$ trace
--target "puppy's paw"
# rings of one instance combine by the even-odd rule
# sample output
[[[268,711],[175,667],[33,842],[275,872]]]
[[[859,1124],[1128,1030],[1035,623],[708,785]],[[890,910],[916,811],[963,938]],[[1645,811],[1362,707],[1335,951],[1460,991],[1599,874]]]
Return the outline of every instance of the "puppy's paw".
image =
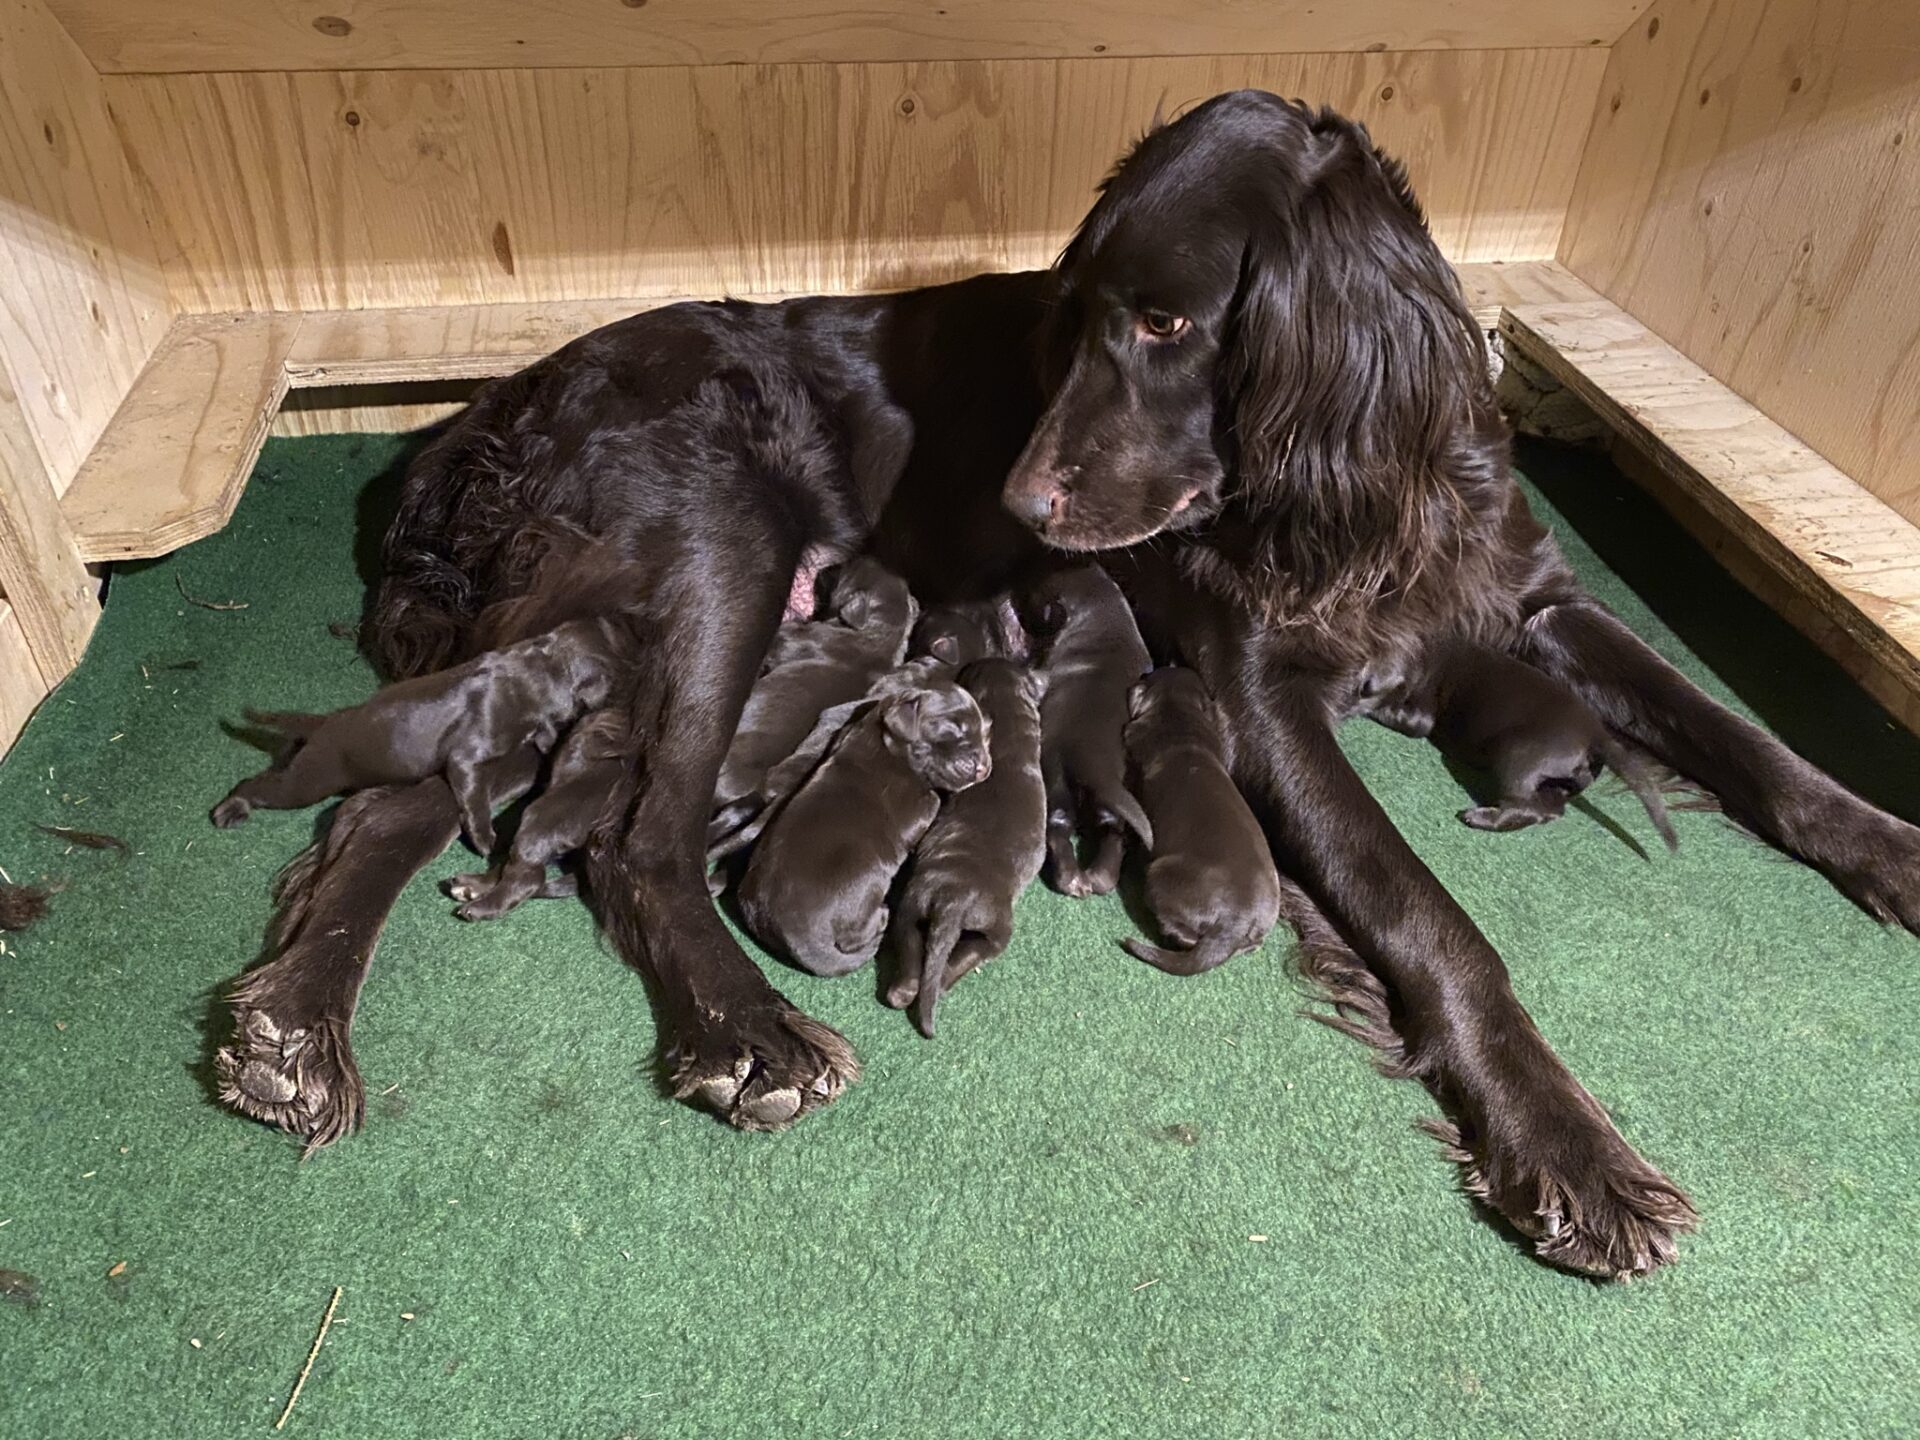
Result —
[[[1528,810],[1498,806],[1483,806],[1462,810],[1457,817],[1467,826],[1484,831],[1505,833],[1533,826],[1554,817]]]
[[[1492,1143],[1476,1140],[1448,1121],[1423,1122],[1462,1170],[1462,1184],[1468,1193],[1495,1210],[1532,1244],[1538,1258],[1555,1267],[1599,1279],[1626,1281],[1644,1276],[1676,1259],[1678,1235],[1696,1227],[1699,1217],[1685,1192],[1632,1149],[1601,1112],[1542,1127],[1512,1142]]]
[[[696,1100],[739,1129],[771,1131],[784,1129],[806,1114],[827,1105],[859,1078],[860,1067],[850,1044],[839,1033],[776,998],[775,1002],[712,1020],[678,1040],[667,1056],[676,1097]]]
[[[212,808],[210,816],[212,822],[215,827],[224,829],[233,828],[245,822],[250,816],[252,805],[245,799],[236,795],[230,795]]]
[[[464,903],[479,899],[492,888],[493,878],[491,872],[467,872],[450,877],[444,884],[444,893],[453,900]]]
[[[308,1139],[308,1153],[358,1129],[364,1114],[364,1089],[342,1027],[324,1023],[310,1027],[277,1019],[273,1014],[242,1001],[235,1004],[236,1039],[217,1053],[214,1060],[217,1097],[226,1108]]]

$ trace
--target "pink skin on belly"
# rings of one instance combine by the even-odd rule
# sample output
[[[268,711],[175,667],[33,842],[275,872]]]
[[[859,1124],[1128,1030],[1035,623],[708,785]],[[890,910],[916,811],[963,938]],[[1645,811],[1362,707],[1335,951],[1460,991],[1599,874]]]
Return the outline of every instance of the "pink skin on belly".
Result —
[[[803,554],[793,576],[783,618],[783,623],[807,621],[814,616],[816,608],[816,584],[821,571],[837,563],[844,557],[829,546],[812,546]]]

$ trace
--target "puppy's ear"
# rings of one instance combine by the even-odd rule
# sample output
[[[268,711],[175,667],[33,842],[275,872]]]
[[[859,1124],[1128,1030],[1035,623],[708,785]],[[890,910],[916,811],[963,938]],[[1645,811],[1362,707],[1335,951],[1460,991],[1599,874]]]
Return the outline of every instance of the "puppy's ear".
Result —
[[[1146,707],[1148,695],[1148,681],[1144,678],[1130,688],[1128,695],[1129,717],[1138,719]]]
[[[949,633],[940,635],[931,642],[930,651],[934,657],[950,665],[957,662],[960,648],[957,637]]]
[[[904,692],[887,702],[883,715],[882,724],[887,731],[909,745],[916,743],[921,739],[927,717],[926,706],[934,697],[933,692],[925,689],[912,689]]]
[[[875,605],[874,597],[866,589],[850,589],[843,595],[835,594],[835,612],[844,624],[855,629],[864,629],[872,618]]]

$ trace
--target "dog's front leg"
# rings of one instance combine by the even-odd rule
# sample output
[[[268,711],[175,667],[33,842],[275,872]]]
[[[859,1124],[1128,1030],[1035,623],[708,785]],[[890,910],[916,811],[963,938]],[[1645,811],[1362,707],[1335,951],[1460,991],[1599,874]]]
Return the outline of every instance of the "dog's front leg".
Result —
[[[1447,1134],[1472,1190],[1532,1240],[1541,1259],[1583,1273],[1622,1279],[1647,1272],[1674,1258],[1676,1236],[1697,1218],[1684,1194],[1621,1137],[1600,1105],[1567,1070],[1516,998],[1501,957],[1403,839],[1344,757],[1335,740],[1323,681],[1297,672],[1249,667],[1211,676],[1230,728],[1236,776],[1263,822],[1282,868],[1297,876],[1385,986],[1389,1009],[1375,1023],[1394,1027],[1405,1049],[1401,1069],[1424,1080],[1442,1102],[1458,1134]]]
[[[1920,829],[1865,802],[1761,728],[1708,697],[1595,601],[1583,598],[1539,609],[1525,624],[1522,656],[1570,684],[1609,724],[1715,794],[1727,814],[1773,844],[1820,870],[1846,895],[1877,918],[1920,933]]]

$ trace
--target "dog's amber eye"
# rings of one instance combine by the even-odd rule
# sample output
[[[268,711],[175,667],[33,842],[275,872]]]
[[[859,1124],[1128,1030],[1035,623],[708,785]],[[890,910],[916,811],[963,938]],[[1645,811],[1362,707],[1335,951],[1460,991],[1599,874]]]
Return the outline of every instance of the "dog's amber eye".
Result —
[[[1152,339],[1159,340],[1171,339],[1183,332],[1189,323],[1187,319],[1162,310],[1149,309],[1141,312],[1139,318],[1139,327],[1143,334]]]

